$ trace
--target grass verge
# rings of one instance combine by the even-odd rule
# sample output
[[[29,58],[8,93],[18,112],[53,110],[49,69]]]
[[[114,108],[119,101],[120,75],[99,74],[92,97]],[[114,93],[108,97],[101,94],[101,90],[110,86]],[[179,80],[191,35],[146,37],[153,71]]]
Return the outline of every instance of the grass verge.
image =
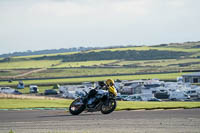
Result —
[[[73,100],[59,99],[51,99],[53,100],[49,99],[0,99],[0,109],[17,109],[34,108],[67,108],[69,106],[72,101]]]
[[[200,108],[200,102],[141,102],[125,101],[120,101],[119,100],[118,105],[116,110],[135,110],[144,109],[148,110],[157,109],[171,109],[182,108],[187,109],[196,108]]]
[[[68,108],[72,100],[64,99],[23,99],[0,99],[0,109],[15,109],[34,108]],[[116,110],[135,110],[144,109],[148,110],[155,109],[171,109],[182,108],[186,109],[195,108],[200,108],[200,102],[141,102],[123,101],[118,101]]]
[[[60,79],[56,79],[38,80],[24,80],[24,83],[27,85],[33,84],[40,85],[44,85],[44,84],[48,85],[59,84],[74,83],[89,82],[93,82],[105,80],[111,78],[114,80],[118,79],[123,80],[130,80],[147,79],[152,79],[156,78],[162,80],[170,80],[175,79],[185,73],[167,73],[165,74],[155,74],[137,75],[133,75],[115,76],[110,76],[96,77],[92,77],[74,78]],[[18,82],[19,81],[14,81],[11,83],[6,82],[8,81],[1,81],[0,84],[0,86],[17,86]]]

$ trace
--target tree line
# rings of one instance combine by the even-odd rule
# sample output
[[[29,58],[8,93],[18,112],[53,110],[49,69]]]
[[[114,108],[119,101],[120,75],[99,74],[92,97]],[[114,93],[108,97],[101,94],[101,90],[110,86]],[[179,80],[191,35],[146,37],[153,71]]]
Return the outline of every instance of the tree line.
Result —
[[[38,60],[60,60],[60,59],[64,62],[68,62],[83,61],[87,61],[104,60],[143,60],[148,60],[167,59],[176,59],[183,58],[186,56],[188,56],[192,54],[187,52],[173,51],[166,51],[152,50],[140,51],[132,50],[128,50],[126,51],[110,51],[92,52],[82,52],[76,54],[66,55],[48,56],[36,57],[31,59]]]

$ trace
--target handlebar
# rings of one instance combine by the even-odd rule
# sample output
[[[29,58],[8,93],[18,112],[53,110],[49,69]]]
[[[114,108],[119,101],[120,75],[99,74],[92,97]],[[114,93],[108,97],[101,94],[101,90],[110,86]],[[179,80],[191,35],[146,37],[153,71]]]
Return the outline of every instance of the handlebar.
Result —
[[[83,90],[86,94],[87,95],[88,95],[87,91],[83,89]]]

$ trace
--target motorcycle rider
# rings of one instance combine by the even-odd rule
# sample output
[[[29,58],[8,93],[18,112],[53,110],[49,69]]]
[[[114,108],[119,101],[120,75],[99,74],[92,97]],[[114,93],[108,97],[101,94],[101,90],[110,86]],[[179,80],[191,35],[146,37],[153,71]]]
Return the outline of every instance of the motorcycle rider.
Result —
[[[111,87],[115,88],[114,85],[114,81],[111,79],[107,79],[105,83],[103,82],[105,81],[100,81],[98,82],[98,86],[94,89],[90,90],[88,97],[89,98],[88,103],[89,106],[93,104],[95,101],[96,100],[98,99],[95,98],[98,92],[99,91],[106,90],[110,89],[108,88]],[[117,93],[116,91],[115,93]]]
[[[111,79],[107,79],[105,83],[103,82],[105,81],[98,81],[98,86],[94,89],[99,90],[100,89],[104,90],[108,90],[108,87],[112,87],[110,86],[114,87],[114,83],[115,84],[113,80]]]
[[[117,105],[115,97],[117,96],[117,92],[114,86],[114,81],[111,79],[109,79],[104,82],[99,82],[99,84],[96,88],[89,91],[89,93],[88,94],[85,90],[85,95],[82,96],[74,100],[70,105],[69,110],[71,114],[76,115],[77,115],[84,111],[84,110],[90,112],[101,111],[102,114],[108,114],[114,111]],[[104,89],[106,90],[103,90]]]

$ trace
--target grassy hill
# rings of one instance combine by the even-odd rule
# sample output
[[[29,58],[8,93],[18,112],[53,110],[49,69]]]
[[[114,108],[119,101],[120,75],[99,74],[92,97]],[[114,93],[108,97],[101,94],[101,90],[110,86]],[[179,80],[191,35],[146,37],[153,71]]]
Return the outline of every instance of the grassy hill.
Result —
[[[56,54],[51,54],[27,56],[0,58],[0,78],[3,79],[27,78],[40,78],[78,76],[82,77],[87,76],[100,76],[119,75],[123,76],[154,73],[156,74],[163,73],[178,73],[182,71],[191,71],[200,69],[200,42],[189,42],[183,43],[164,44],[153,46],[149,46],[114,48],[107,48],[94,50],[90,50],[81,52],[76,52]],[[42,71],[33,71],[38,69],[42,69]],[[168,76],[164,78],[171,79]],[[122,77],[119,79],[123,79]]]

